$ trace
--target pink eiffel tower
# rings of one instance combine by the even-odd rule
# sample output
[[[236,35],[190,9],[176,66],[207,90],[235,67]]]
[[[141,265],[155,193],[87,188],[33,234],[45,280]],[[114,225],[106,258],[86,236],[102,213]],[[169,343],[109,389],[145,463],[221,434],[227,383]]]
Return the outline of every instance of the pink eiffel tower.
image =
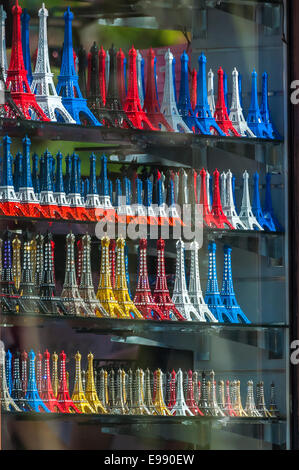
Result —
[[[165,269],[165,242],[163,239],[159,239],[157,243],[157,256],[158,254],[157,271],[156,284],[153,296],[153,300],[159,307],[167,319],[168,320],[174,320],[185,321],[185,319],[178,310],[172,300],[170,296],[169,290],[167,284]]]
[[[137,286],[135,295],[134,300],[134,304],[144,317],[145,319],[154,320],[169,320],[167,318],[153,299],[149,284],[147,266],[147,239],[141,239],[140,244],[139,273]]]

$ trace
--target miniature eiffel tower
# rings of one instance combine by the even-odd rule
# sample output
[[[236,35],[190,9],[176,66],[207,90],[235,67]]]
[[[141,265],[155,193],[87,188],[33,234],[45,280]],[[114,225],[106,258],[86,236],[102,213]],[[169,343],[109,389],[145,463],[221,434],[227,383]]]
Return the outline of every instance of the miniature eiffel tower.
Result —
[[[13,272],[12,253],[12,247],[11,234],[8,230],[4,238],[3,247],[3,257],[2,274],[0,284],[0,304],[2,313],[15,313],[19,312],[19,299],[14,282]]]
[[[216,107],[214,93],[214,74],[211,68],[208,73],[208,87],[207,91],[208,97],[208,102],[212,116],[214,116]]]
[[[232,276],[231,255],[232,250],[230,246],[224,246],[224,261],[223,280],[221,294],[221,300],[227,311],[230,315],[234,323],[243,323],[247,324],[251,323],[241,309],[236,299],[233,284]]]
[[[253,213],[251,204],[250,200],[249,189],[249,173],[245,170],[243,177],[243,194],[241,210],[239,216],[241,221],[246,227],[249,230],[263,231],[264,230],[258,222]]]
[[[188,72],[188,63],[189,59],[187,54],[185,50],[181,56],[181,75],[180,92],[178,104],[178,110],[184,121],[188,127],[195,134],[204,134],[204,129],[200,123],[195,117],[193,110],[191,106],[190,97],[189,87]]]
[[[199,268],[199,264],[198,257],[199,247],[198,243],[195,241],[192,242],[190,247],[191,253],[190,279],[188,294],[189,292],[189,297],[192,303],[201,317],[201,321],[206,322],[218,322],[218,321],[209,309],[204,300],[201,284]]]
[[[41,207],[39,202],[36,196],[33,188],[30,161],[30,151],[31,141],[26,135],[23,140],[23,148],[22,169],[21,182],[18,194],[19,194],[19,199],[22,204],[22,207],[28,217],[46,217],[45,213]]]
[[[85,304],[89,309],[92,315],[101,318],[105,317],[109,317],[108,313],[105,310],[96,297],[93,284],[91,269],[91,237],[87,234],[82,237],[82,269],[80,282],[79,287],[79,293]]]
[[[201,181],[200,190],[200,195],[199,204],[200,204],[202,208],[203,220],[205,225],[211,228],[220,228],[218,221],[216,220],[210,210],[209,202],[208,197],[209,193],[208,189],[209,177],[208,172],[203,168],[200,172]]]
[[[147,63],[147,73],[146,90],[143,108],[143,111],[146,112],[149,119],[152,124],[158,129],[165,131],[173,132],[172,127],[168,123],[164,115],[160,111],[156,90],[155,72],[154,69],[155,56],[154,52],[152,48],[150,48],[147,54],[148,58]]]
[[[225,229],[229,228],[230,230],[234,230],[234,228],[225,215],[222,207],[220,195],[219,178],[219,171],[216,169],[213,174],[213,202],[211,211],[211,215],[213,216],[214,221],[216,221],[217,225],[218,228]]]
[[[130,414],[130,410],[126,405],[126,401],[124,395],[123,379],[123,375],[124,371],[122,369],[118,369],[116,377],[116,383],[115,380],[114,371],[110,371],[113,372],[112,376],[112,380],[110,386],[113,386],[113,382],[115,385],[115,394],[110,411],[111,414],[121,415]]]
[[[236,380],[232,382],[232,391],[233,389],[232,398],[232,405],[235,412],[238,417],[247,417],[247,413],[244,410],[242,405],[240,389],[240,380]]]
[[[35,263],[34,281],[37,288],[40,288],[42,281],[43,277],[44,261],[44,236],[40,234],[37,234],[34,241],[36,246],[36,250],[35,257],[36,258]]]
[[[40,396],[43,401],[47,407],[52,413],[59,412],[63,413],[64,411],[60,404],[58,402],[54,394],[51,381],[50,372],[50,354],[47,349],[44,353],[44,362],[43,383],[42,390]]]
[[[256,137],[252,131],[249,127],[244,117],[242,108],[240,103],[239,88],[239,73],[235,67],[232,73],[233,83],[232,102],[230,110],[229,118],[234,128],[241,136],[246,137]]]
[[[167,284],[167,280],[165,270],[165,242],[163,239],[159,239],[157,243],[157,254],[158,258],[157,263],[157,269],[156,284],[155,289],[153,295],[153,299],[168,320],[174,320],[185,321],[184,317],[179,311],[176,307],[171,298]]]
[[[200,314],[192,303],[188,293],[186,282],[185,267],[184,244],[183,240],[178,240],[176,244],[177,257],[176,260],[176,274],[172,300],[179,311],[184,318],[188,321],[202,321],[202,314]]]
[[[266,176],[266,186],[265,201],[264,212],[263,210],[264,217],[268,222],[270,225],[272,229],[273,232],[275,228],[277,232],[284,232],[284,229],[274,214],[271,192],[271,173],[267,173]]]
[[[88,221],[89,220],[93,220],[86,209],[82,199],[80,188],[79,176],[78,171],[78,165],[79,159],[78,155],[74,154],[71,157],[71,174],[70,193],[68,194],[67,199],[69,205],[72,213],[75,219]]]
[[[169,410],[172,411],[172,410],[176,403],[176,373],[173,369],[172,372],[168,374],[167,380],[166,399],[166,403]]]
[[[209,135],[215,134],[217,135],[224,136],[226,135],[212,116],[208,100],[208,96],[206,78],[206,56],[202,53],[199,57],[198,61],[199,63],[199,69],[197,79],[197,103],[194,112],[195,116],[201,125],[204,130],[204,134]]]
[[[7,15],[4,9],[2,4],[0,7],[0,69],[2,70],[3,78],[3,79],[5,83],[7,72],[8,67],[7,58],[6,44],[5,31],[5,25],[7,17]]]
[[[108,237],[103,237],[101,241],[101,260],[100,277],[98,289],[96,297],[101,303],[103,307],[110,317],[115,318],[128,318],[127,314],[121,307],[117,301],[112,288],[110,271],[109,254],[109,249],[110,241]]]
[[[21,378],[20,375],[20,354],[21,353],[17,352],[14,356],[13,367],[13,375],[12,388],[11,397],[16,405],[20,408],[21,411],[33,411],[33,410],[27,403],[25,399],[25,396],[23,391]]]
[[[18,3],[18,0],[16,0],[16,4],[12,7],[13,21],[13,26],[12,49],[9,69],[7,72],[6,87],[10,90],[11,96],[15,103],[26,119],[31,119],[45,121],[49,121],[49,119],[42,110],[37,103],[34,95],[31,91],[27,76],[27,72],[24,64],[21,37],[21,23],[20,21],[22,10]]]
[[[100,90],[100,95],[102,99],[103,104],[105,107],[106,101],[106,97],[108,86],[109,81],[110,79],[109,74],[110,58],[110,54],[105,52],[105,51],[102,45],[99,51],[98,50],[99,70],[98,78]],[[107,63],[108,75],[107,77],[106,70],[106,61]],[[109,55],[109,60],[108,58]]]
[[[153,402],[152,396],[151,385],[151,381],[150,370],[147,368],[145,372],[144,389],[144,403],[148,410],[150,411],[151,415],[156,415],[158,414]]]
[[[275,385],[273,381],[271,384],[270,401],[269,410],[271,414],[271,417],[275,418],[279,418],[280,414],[279,410],[276,403],[275,390]]]
[[[166,416],[170,416],[172,414],[167,407],[164,401],[163,395],[162,384],[162,372],[159,368],[156,372],[156,391],[154,401],[154,406],[156,411],[158,415]],[[147,407],[147,403],[145,403],[146,405]]]
[[[262,100],[260,110],[263,121],[267,129],[269,134],[271,135],[273,139],[277,139],[281,140],[281,136],[279,134],[277,130],[274,126],[270,117],[269,105],[268,100],[268,76],[267,72],[264,72],[262,78]]]
[[[202,371],[202,377],[200,389],[200,394],[198,406],[201,412],[206,416],[211,416],[212,414],[212,410],[211,412],[208,394],[207,382],[206,377],[206,373]]]
[[[38,13],[39,19],[39,35],[36,65],[31,86],[31,90],[36,96],[36,101],[47,116],[52,121],[56,121],[68,123],[75,123],[75,121],[62,104],[62,98],[58,96],[54,85],[53,78],[50,67],[48,48],[47,27],[47,23],[48,11],[43,3],[41,8]]]
[[[267,408],[265,401],[264,388],[264,382],[262,381],[258,383],[257,384],[257,409],[262,417],[268,418],[272,418],[272,414],[271,413]]]
[[[66,360],[66,355],[63,350],[60,355],[60,372],[59,389],[57,395],[57,400],[61,407],[65,413],[82,413],[73,402],[70,397],[67,382],[65,366]],[[52,380],[53,383],[53,377]]]
[[[259,187],[259,174],[255,171],[254,178],[254,193],[252,207],[252,211],[258,223],[264,230],[268,231],[272,231],[274,225],[270,223],[265,219],[261,206]]]
[[[97,374],[97,382],[98,396],[101,403],[108,413],[110,412],[109,409],[108,388],[108,374],[106,370],[102,369]]]
[[[253,386],[253,382],[254,381],[250,380],[247,383],[247,396],[246,401],[245,412],[248,417],[260,417],[262,416],[260,412],[257,409],[255,405],[254,395]]]
[[[218,405],[221,410],[224,414],[226,417],[227,415],[225,407],[225,390],[224,381],[222,380],[221,379],[218,383]]]
[[[257,74],[255,70],[253,70],[252,75],[251,103],[250,106],[247,118],[247,123],[249,127],[256,137],[261,138],[271,139],[273,138],[266,125],[263,120],[261,112],[259,106],[258,102],[257,83]]]
[[[68,220],[72,220],[77,217],[72,211],[68,203],[64,187],[64,182],[63,178],[62,165],[63,155],[59,151],[56,156],[56,174],[54,191],[53,196],[54,196],[54,200],[57,206],[62,219]]]
[[[116,276],[114,292],[115,297],[123,311],[125,312],[127,318],[139,319],[143,320],[144,318],[138,310],[132,301],[129,295],[126,278],[125,257],[124,251],[125,245],[125,239],[119,238],[116,243],[117,247],[116,268]]]
[[[1,180],[0,192],[1,196],[1,209],[5,216],[26,216],[26,212],[22,205],[17,197],[14,187],[14,183],[12,173],[12,164],[13,158],[10,151],[11,139],[7,136],[3,136],[3,150]]]
[[[76,364],[75,381],[74,388],[72,396],[72,401],[81,413],[95,413],[96,411],[86,399],[82,383],[81,364],[81,355],[78,351],[75,357]]]
[[[137,51],[137,77],[138,91],[140,103],[142,108],[143,108],[144,104],[144,86],[143,88],[144,82],[144,59],[138,49]]]
[[[139,268],[138,281],[135,295],[134,299],[134,303],[137,308],[144,318],[148,320],[166,320],[167,318],[155,302],[152,296],[149,284],[147,268],[147,239],[141,239],[139,245]]]
[[[237,213],[235,206],[234,198],[233,193],[232,180],[233,176],[230,170],[225,174],[224,172],[226,184],[225,182],[224,199],[225,199],[224,204],[222,204],[224,214],[233,227],[238,230],[246,230],[246,227],[240,219]]]
[[[171,414],[177,416],[194,416],[194,415],[188,407],[185,400],[183,388],[183,374],[181,369],[179,369],[176,375],[177,379],[177,385],[176,402],[174,406],[172,407]]]
[[[53,390],[54,396],[56,399],[57,397],[59,388],[58,369],[58,356],[56,352],[55,351],[52,355],[52,371],[51,382]]]
[[[21,39],[22,43],[23,57],[25,68],[27,71],[27,77],[29,85],[31,86],[33,77],[32,76],[31,56],[30,49],[30,40],[29,27],[30,19],[31,19],[26,8],[25,7],[21,16]]]
[[[12,269],[14,285],[17,292],[19,292],[21,277],[21,242],[18,236],[19,235],[16,235],[12,242]]]
[[[214,371],[211,371],[210,376],[210,381],[211,387],[210,394],[209,407],[211,415],[217,417],[224,417],[225,415],[224,411],[222,411],[218,404],[216,394],[216,386],[215,375]]]
[[[134,396],[133,401],[133,405],[130,410],[128,414],[139,415],[151,415],[151,413],[144,403],[143,385],[142,381],[143,377],[143,373],[141,369],[138,368],[135,372]]]
[[[209,255],[209,261],[208,280],[205,297],[205,301],[212,313],[218,320],[221,323],[233,323],[234,319],[224,305],[220,296],[218,285],[216,266],[216,242],[210,242],[208,247]]]
[[[61,299],[64,305],[67,310],[67,315],[88,316],[93,316],[93,315],[88,306],[84,302],[80,295],[76,279],[75,266],[75,260],[74,249],[75,237],[72,232],[67,235],[66,240],[66,258],[65,279],[61,295]]]
[[[181,116],[178,110],[175,98],[175,94],[173,72],[173,65],[174,57],[169,48],[165,55],[165,74],[164,89],[163,98],[161,106],[160,111],[165,117],[168,123],[175,132],[191,133],[191,131]]]
[[[35,354],[32,349],[29,353],[29,373],[28,377],[27,390],[25,398],[27,402],[30,406],[35,412],[39,412],[43,411],[49,413],[50,411],[41,399],[38,392],[37,387],[35,372]]]
[[[21,410],[14,401],[11,396],[9,392],[9,391],[6,378],[5,365],[5,353],[3,345],[1,345],[0,348],[0,400],[1,406],[4,410],[9,411],[21,411]]]
[[[137,75],[136,61],[137,53],[133,45],[129,52],[129,69],[128,90],[126,98],[123,107],[124,111],[127,115],[134,127],[140,129],[154,130],[158,130],[151,122],[143,110],[142,110],[138,94]]]
[[[41,183],[40,204],[42,212],[44,217],[48,218],[59,219],[63,218],[62,214],[60,210],[54,197],[53,190],[52,173],[53,157],[47,149],[41,160]]]
[[[94,357],[92,353],[88,353],[88,363],[87,382],[85,390],[85,396],[87,400],[93,409],[95,413],[103,414],[107,414],[107,410],[106,409],[99,399],[98,395],[97,394],[95,385],[94,376],[93,361]]]
[[[87,105],[86,99],[84,99],[78,83],[78,77],[75,68],[73,53],[72,28],[72,23],[74,16],[69,7],[64,14],[65,26],[64,45],[63,50],[61,70],[58,79],[58,83],[56,89],[58,95],[62,97],[62,103],[68,112],[77,124],[86,124],[87,121],[91,125],[97,126],[101,126],[101,125],[89,109]]]

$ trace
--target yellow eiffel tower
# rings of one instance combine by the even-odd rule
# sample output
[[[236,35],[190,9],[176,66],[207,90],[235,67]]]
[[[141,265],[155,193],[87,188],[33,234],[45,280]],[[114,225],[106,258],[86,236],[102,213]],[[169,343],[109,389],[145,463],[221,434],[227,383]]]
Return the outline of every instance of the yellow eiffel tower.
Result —
[[[52,378],[51,380],[53,392],[55,397],[57,398],[59,386],[58,371],[58,356],[56,352],[55,351],[52,355]]]
[[[103,237],[101,241],[102,251],[101,261],[100,276],[99,284],[98,288],[97,297],[100,302],[110,317],[115,318],[128,318],[126,314],[120,306],[117,301],[114,295],[111,282],[110,270],[109,255],[109,247],[110,241],[108,237]]]
[[[93,362],[94,357],[92,353],[88,353],[88,363],[87,380],[85,394],[87,400],[92,407],[96,413],[103,414],[107,414],[107,411],[99,399],[96,391],[94,379],[94,375]]]
[[[172,415],[170,411],[167,407],[164,401],[162,389],[162,372],[159,368],[156,372],[156,391],[154,403],[154,406],[158,414],[159,415],[168,416]]]
[[[21,278],[21,242],[18,236],[19,235],[16,235],[12,243],[12,270],[15,287],[17,291],[19,291]]]
[[[82,383],[81,366],[81,355],[78,351],[75,357],[76,362],[76,366],[75,381],[72,397],[72,401],[82,413],[95,413],[95,411],[92,406],[91,406],[87,400],[84,392]]]
[[[132,301],[129,294],[127,284],[125,262],[125,256],[124,251],[125,245],[125,241],[123,238],[119,238],[116,243],[117,247],[116,270],[116,277],[114,293],[117,300],[119,304],[125,313],[127,318],[139,319],[144,320],[144,318],[138,310]]]

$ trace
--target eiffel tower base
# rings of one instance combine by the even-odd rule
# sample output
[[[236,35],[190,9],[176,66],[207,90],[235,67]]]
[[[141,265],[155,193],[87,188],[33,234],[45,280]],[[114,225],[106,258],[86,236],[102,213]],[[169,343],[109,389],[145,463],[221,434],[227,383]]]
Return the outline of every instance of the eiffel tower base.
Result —
[[[36,412],[43,412],[50,413],[49,409],[46,406],[40,398],[38,392],[34,391],[27,391],[26,398],[26,400],[29,406]]]

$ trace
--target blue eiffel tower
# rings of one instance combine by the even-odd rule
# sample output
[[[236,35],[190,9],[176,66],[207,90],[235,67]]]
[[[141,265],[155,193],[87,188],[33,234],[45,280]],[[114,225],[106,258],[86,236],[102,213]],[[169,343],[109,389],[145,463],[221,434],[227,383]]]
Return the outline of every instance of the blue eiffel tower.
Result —
[[[260,110],[258,102],[257,81],[257,74],[255,70],[253,70],[252,75],[251,103],[250,106],[247,118],[247,123],[249,127],[257,138],[265,138],[272,139],[273,137],[269,132],[263,120]]]
[[[236,299],[235,292],[234,292],[232,276],[231,258],[231,254],[232,250],[230,246],[223,246],[224,254],[224,263],[223,280],[221,294],[221,300],[223,304],[229,313],[232,318],[233,323],[244,323],[248,324],[251,323],[241,309]]]
[[[42,411],[50,413],[49,409],[46,406],[41,399],[38,392],[37,388],[35,370],[35,354],[33,350],[31,350],[28,355],[29,359],[29,375],[28,379],[27,390],[25,398],[29,406],[36,412],[40,412]]]
[[[31,60],[30,47],[30,41],[29,28],[30,16],[26,8],[24,8],[21,16],[22,30],[22,42],[23,58],[25,67],[27,71],[27,77],[30,87],[31,85],[33,80]]]
[[[232,323],[234,322],[233,318],[230,313],[225,307],[220,296],[217,277],[216,262],[216,242],[210,242],[208,247],[209,255],[209,261],[208,280],[205,297],[205,301],[210,310],[220,323]]]
[[[276,231],[274,229],[279,232],[285,232],[284,228],[280,223],[274,214],[272,201],[271,188],[271,174],[267,172],[266,177],[266,189],[265,198],[264,213],[264,217],[270,225],[272,227],[272,231]]]
[[[184,121],[193,133],[200,134],[204,134],[205,130],[198,120],[196,119],[191,106],[189,85],[188,74],[188,64],[189,58],[185,50],[181,56],[181,75],[180,92],[178,106],[178,110]]]
[[[259,174],[256,172],[254,175],[254,193],[252,206],[252,210],[258,222],[264,230],[271,231],[277,231],[276,230],[274,225],[274,230],[273,229],[273,225],[269,221],[265,219],[262,209],[260,200],[259,185]]]
[[[225,136],[225,134],[220,128],[211,114],[210,108],[208,102],[207,92],[206,73],[206,56],[202,53],[198,59],[199,65],[199,69],[197,81],[197,103],[194,112],[195,116],[201,125],[204,130],[204,134],[208,135],[217,134],[221,136]]]
[[[6,379],[9,392],[10,396],[11,395],[12,389],[12,355],[10,351],[11,350],[7,350],[6,355],[5,367]]]
[[[278,132],[274,126],[271,120],[270,115],[268,99],[268,75],[265,71],[262,77],[262,100],[260,109],[263,121],[268,131],[271,135],[273,139],[277,139],[281,140],[282,139]]]
[[[62,103],[78,125],[87,121],[90,124],[97,126],[101,126],[101,125],[89,109],[87,105],[87,100],[83,98],[78,82],[78,75],[76,74],[73,53],[72,28],[72,21],[74,16],[69,7],[64,14],[65,25],[64,43],[61,70],[58,79],[57,92],[62,98]]]

